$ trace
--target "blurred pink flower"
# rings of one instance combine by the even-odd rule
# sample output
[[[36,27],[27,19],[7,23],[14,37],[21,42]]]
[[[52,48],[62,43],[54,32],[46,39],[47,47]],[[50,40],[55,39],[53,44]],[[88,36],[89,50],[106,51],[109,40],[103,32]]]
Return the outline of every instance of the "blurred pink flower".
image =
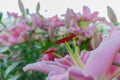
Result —
[[[72,22],[70,21],[73,20],[78,21],[80,18],[81,14],[80,13],[76,13],[71,9],[67,9],[66,14],[62,15],[65,17],[65,26],[70,26],[68,25]]]
[[[90,38],[95,34],[97,27],[97,26],[99,23],[104,24],[110,26],[114,26],[112,24],[107,21],[104,17],[100,17],[98,16],[98,12],[94,11],[96,12],[91,13],[90,9],[86,6],[84,6],[83,9],[83,13],[75,13],[73,10],[69,9],[68,8],[66,15],[65,16],[65,20],[67,27],[68,25],[68,31],[67,29],[68,33],[72,32],[70,33],[78,33],[80,36],[80,40],[85,40],[86,38]]]
[[[60,18],[56,15],[57,16],[55,16],[48,18],[49,27],[50,26],[51,26],[55,28],[56,29],[62,26],[64,26],[64,20]]]
[[[92,20],[96,18],[97,16],[98,18],[98,12],[91,13],[90,9],[86,6],[84,6],[83,9],[83,14],[81,16],[83,19],[84,20],[94,21]]]
[[[59,28],[64,26],[64,20],[60,18],[56,15],[56,16],[51,17],[47,19],[44,25],[44,29],[45,27],[48,31],[48,34],[52,42],[54,40],[55,36],[56,29],[57,31]]]
[[[11,12],[7,12],[8,17],[14,17],[16,19],[23,19],[23,16],[18,14],[19,13]]]
[[[31,14],[31,21],[33,25],[33,26],[37,27],[41,27],[44,23],[44,22],[40,15],[36,14]]]
[[[11,30],[10,28],[11,37],[12,36],[16,38],[17,38],[24,35],[25,34],[26,34],[29,29],[29,28],[24,22],[20,22],[22,23],[19,23],[15,25],[14,26]]]
[[[6,46],[10,46],[16,44],[17,44],[24,41],[25,40],[24,37],[25,36],[27,35],[30,29],[26,24],[25,22],[22,22],[18,23],[14,25],[9,28],[7,29],[9,30],[4,30],[0,35],[0,41],[2,45]]]
[[[8,41],[9,37],[9,36],[3,33],[1,33],[0,36],[0,44],[2,45],[6,45]]]
[[[7,58],[8,56],[4,54],[1,54],[0,52],[0,58]]]
[[[46,51],[45,52],[45,53],[42,58],[39,59],[39,61],[43,60],[48,61],[54,61],[55,58],[59,58],[55,55],[55,52],[58,50],[55,48],[50,48]]]

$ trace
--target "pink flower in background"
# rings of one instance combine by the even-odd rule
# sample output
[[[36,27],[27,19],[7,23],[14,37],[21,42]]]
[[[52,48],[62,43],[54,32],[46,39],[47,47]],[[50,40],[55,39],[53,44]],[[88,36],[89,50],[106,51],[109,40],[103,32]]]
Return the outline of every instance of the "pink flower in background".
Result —
[[[29,28],[24,22],[20,22],[22,23],[19,23],[15,25],[14,26],[10,31],[11,35],[12,36],[16,38],[20,37],[27,33],[27,32],[29,29]]]
[[[8,56],[4,54],[1,54],[0,52],[0,58],[8,58]]]
[[[9,37],[9,36],[3,33],[1,33],[0,36],[0,44],[5,45],[7,44]]]
[[[14,12],[9,15],[13,16],[14,18],[18,18],[18,16],[19,18],[18,13],[14,13]]]
[[[23,16],[18,14],[18,13],[13,12],[11,13],[12,12],[7,12],[8,17],[12,17],[16,19],[23,19]]]
[[[86,6],[83,6],[83,14],[81,16],[83,20],[93,21],[94,19],[98,17],[98,12],[91,13],[90,9]]]
[[[56,48],[50,48],[46,51],[45,52],[45,53],[42,58],[39,59],[39,61],[43,60],[50,61],[54,61],[55,58],[59,58],[54,54],[57,50]]]
[[[25,40],[24,37],[24,35],[25,37],[30,29],[25,23],[26,22],[19,22],[21,23],[16,23],[18,24],[11,26],[13,27],[8,28],[8,30],[5,30],[0,34],[0,38],[1,44],[5,46],[6,44],[6,46],[10,46],[16,44],[17,44],[24,41]]]
[[[65,16],[65,20],[68,20],[66,22],[66,26],[68,23],[68,30],[67,30],[69,34],[69,32],[74,33],[78,33],[80,36],[80,40],[83,40],[87,38],[91,38],[95,33],[97,29],[97,26],[99,23],[109,25],[107,26],[111,26],[113,25],[106,21],[105,18],[101,17],[98,16],[98,12],[94,11],[96,12],[91,13],[90,9],[86,6],[84,6],[83,9],[83,13],[76,13],[72,10],[68,9],[68,10]]]
[[[57,28],[63,26],[64,26],[64,20],[60,19],[57,15],[55,16],[54,16],[50,18],[48,18],[49,27],[50,26],[51,26],[55,28]]]
[[[44,23],[44,22],[40,15],[36,14],[31,14],[31,21],[33,25],[33,26],[37,27],[41,27]]]
[[[17,19],[19,17],[18,14],[19,13],[11,12],[13,13],[7,12],[8,16],[11,17],[11,16]]]
[[[9,33],[8,44],[9,46],[20,43],[20,42],[24,41],[24,36],[26,35],[30,28],[23,22],[22,22],[20,23],[19,23],[13,26],[9,31],[10,35]]]
[[[45,26],[42,28],[46,28],[48,32],[49,38],[50,36],[51,41],[54,41],[56,29],[57,31],[59,28],[64,26],[64,20],[60,18],[56,15],[57,16],[55,16],[48,18],[43,26]]]
[[[44,25],[46,28],[51,27],[55,28],[53,29],[58,29],[59,27],[64,26],[64,20],[60,18],[56,15],[57,16],[50,17],[47,19],[46,20]]]
[[[80,17],[81,14],[80,13],[76,13],[71,9],[67,9],[66,14],[62,15],[65,17],[65,25],[68,26],[70,25],[68,24],[70,24],[72,20],[78,21]]]

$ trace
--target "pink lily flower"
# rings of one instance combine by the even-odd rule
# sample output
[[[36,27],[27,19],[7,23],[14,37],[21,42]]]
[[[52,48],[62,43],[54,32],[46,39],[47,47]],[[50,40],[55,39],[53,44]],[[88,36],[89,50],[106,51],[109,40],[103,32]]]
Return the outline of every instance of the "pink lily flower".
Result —
[[[3,30],[1,34],[0,35],[0,40],[2,43],[1,44],[5,46],[10,46],[16,44],[17,44],[26,40],[25,37],[30,29],[25,23],[26,22],[19,22],[21,23],[16,23],[18,24],[14,25],[7,30]]]
[[[7,58],[8,56],[4,54],[1,54],[0,52],[0,58]]]
[[[65,17],[65,25],[68,26],[69,26],[69,24],[71,23],[71,19],[72,20],[78,21],[80,18],[81,14],[80,13],[76,13],[71,9],[67,9],[66,14],[62,15]]]
[[[7,12],[8,17],[12,17],[16,19],[23,19],[23,16],[18,14],[18,13],[13,12],[11,13],[12,12]]]
[[[59,27],[64,26],[64,20],[59,18],[57,15],[52,17],[51,17],[47,19],[46,20],[45,24],[43,25],[47,28],[45,29],[48,29],[48,27],[53,27],[54,29],[58,29]]]
[[[59,59],[55,59],[53,62],[49,61],[43,61],[31,64],[28,65],[23,68],[25,70],[23,71],[30,70],[35,70],[49,73],[50,76],[49,75],[48,80],[53,80],[58,77],[60,77],[61,80],[67,79],[67,80],[71,79],[76,80],[106,80],[110,80],[115,77],[117,77],[120,73],[120,72],[116,75],[114,75],[118,68],[118,67],[111,64],[114,62],[120,63],[120,59],[119,56],[118,51],[120,47],[120,38],[115,36],[120,34],[120,30],[116,31],[114,31],[110,36],[106,37],[109,38],[108,40],[104,41],[102,41],[100,45],[96,49],[84,54],[81,58],[83,60],[84,64],[84,65],[83,69],[82,69],[75,65],[74,61],[72,60],[70,56],[63,58]],[[43,64],[47,65],[43,67],[46,67],[45,69],[42,68],[43,66]],[[76,67],[71,70],[71,67],[75,66],[73,67]],[[56,71],[56,69],[59,69],[59,71]],[[50,75],[51,72],[52,75]]]
[[[55,34],[54,34],[56,30],[60,29],[59,28],[64,26],[64,20],[60,19],[57,15],[52,17],[51,17],[47,19],[44,25],[44,29],[45,27],[48,31],[48,34],[52,42],[54,40]]]
[[[93,80],[93,78],[89,76],[84,76],[83,72],[82,74],[82,70],[80,70],[77,66],[73,66],[75,65],[73,61],[70,56],[66,55],[64,58],[58,59],[54,59],[54,61],[43,61],[45,60],[36,63],[30,64],[29,64],[23,68],[24,71],[31,70],[33,70],[43,72],[50,74],[49,75],[46,80],[56,80],[54,79],[59,80],[67,80],[71,79],[76,80],[82,80],[80,79],[85,80]]]
[[[97,18],[98,16],[98,12],[91,13],[90,9],[86,6],[84,6],[83,9],[83,13],[81,17],[86,20],[93,21],[93,19]]]
[[[37,27],[41,27],[42,26],[44,22],[41,17],[42,16],[40,16],[37,14],[31,14],[31,21],[33,25],[33,26]]]
[[[12,36],[16,37],[17,38],[24,35],[29,29],[29,27],[23,22],[21,23],[19,23],[14,26],[10,31]]]
[[[98,12],[94,11],[96,12],[91,13],[90,9],[86,6],[84,6],[83,9],[83,13],[82,14],[78,13],[76,13],[72,10],[68,9],[68,10],[65,16],[65,20],[69,20],[65,22],[69,23],[68,26],[68,31],[66,32],[70,33],[68,32],[77,33],[81,36],[79,36],[80,40],[79,38],[80,42],[81,40],[85,40],[86,38],[90,38],[95,34],[96,30],[98,24],[101,23],[107,25],[111,27],[113,27],[113,25],[108,22],[105,18],[101,17],[98,16]]]
[[[6,45],[9,38],[9,36],[3,33],[1,33],[0,36],[0,44],[2,45]]]

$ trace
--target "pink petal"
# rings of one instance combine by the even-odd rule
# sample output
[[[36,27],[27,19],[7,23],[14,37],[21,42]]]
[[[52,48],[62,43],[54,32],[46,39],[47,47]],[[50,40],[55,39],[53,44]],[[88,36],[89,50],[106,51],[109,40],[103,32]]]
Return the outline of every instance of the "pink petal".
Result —
[[[89,17],[90,22],[91,21],[98,16],[99,13],[97,12],[92,13]]]
[[[71,66],[73,67],[70,67],[68,71],[69,71],[69,75],[72,80],[95,80],[93,78],[89,76],[85,76],[82,71],[83,70],[79,70],[81,69],[75,66]]]
[[[4,54],[1,54],[0,52],[0,58],[7,58],[8,56]]]
[[[49,74],[46,80],[69,80],[69,77],[68,72],[66,72],[62,74],[54,74],[54,72],[53,72]]]
[[[83,15],[88,17],[91,13],[90,9],[86,6],[83,6]]]
[[[39,27],[43,24],[41,18],[40,20],[40,16],[36,14],[31,14],[31,19],[34,26]]]
[[[82,51],[81,54],[80,59],[81,57],[81,59],[84,63],[84,65],[87,61],[90,55],[90,51]]]
[[[48,29],[48,34],[50,38],[51,41],[53,41],[55,36],[54,31],[55,33],[55,30],[51,25]]]
[[[93,35],[95,32],[96,27],[95,26],[97,25],[94,24],[92,24],[86,28],[84,32],[86,37],[89,38],[92,36],[93,36]]]
[[[110,67],[117,54],[119,49],[120,49],[120,38],[118,37],[116,38],[114,38],[114,39],[102,42],[99,47],[95,50],[92,51],[90,56],[89,57],[89,58],[84,68],[84,73],[87,75],[93,76],[98,79],[99,79],[104,76],[104,75],[106,72]]]
[[[31,64],[26,65],[23,69],[24,71],[33,70],[42,72],[49,73],[52,71],[56,72],[57,73],[64,73],[65,71],[65,69],[59,66],[55,63],[54,64],[49,61],[40,61],[42,62],[38,62]]]

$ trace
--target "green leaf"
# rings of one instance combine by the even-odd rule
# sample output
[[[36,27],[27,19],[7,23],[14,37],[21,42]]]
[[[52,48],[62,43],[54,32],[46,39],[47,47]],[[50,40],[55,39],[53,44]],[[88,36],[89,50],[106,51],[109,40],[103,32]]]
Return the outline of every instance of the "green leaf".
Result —
[[[36,13],[38,13],[39,15],[40,7],[40,3],[38,1],[36,8]]]
[[[1,12],[0,12],[0,23],[2,20],[3,13]]]
[[[108,6],[107,9],[107,14],[111,22],[116,26],[118,25],[117,17],[116,16],[112,8]]]
[[[24,10],[25,10],[24,6],[21,0],[18,0],[18,2],[19,8],[22,14],[24,14]]]
[[[21,78],[22,74],[17,74],[8,79],[9,80],[17,80],[20,76]]]
[[[5,71],[5,77],[7,77],[10,72],[15,69],[16,66],[19,65],[20,62],[15,62],[11,64]]]

